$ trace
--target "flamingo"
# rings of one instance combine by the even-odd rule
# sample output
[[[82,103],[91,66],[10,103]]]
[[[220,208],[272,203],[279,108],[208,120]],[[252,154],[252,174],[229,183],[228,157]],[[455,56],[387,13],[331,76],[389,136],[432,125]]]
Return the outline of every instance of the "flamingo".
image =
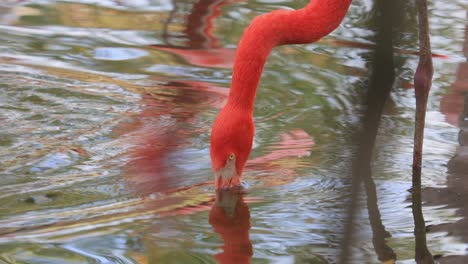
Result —
[[[272,49],[276,46],[288,44],[301,44],[312,43],[329,34],[339,25],[346,14],[352,0],[312,0],[304,8],[296,10],[276,10],[259,16],[254,19],[244,32],[237,49],[235,58],[230,92],[227,102],[219,113],[213,124],[210,141],[210,154],[212,166],[215,176],[215,189],[226,189],[240,185],[242,172],[252,148],[254,131],[253,114],[253,109],[256,91],[263,68],[267,58]]]

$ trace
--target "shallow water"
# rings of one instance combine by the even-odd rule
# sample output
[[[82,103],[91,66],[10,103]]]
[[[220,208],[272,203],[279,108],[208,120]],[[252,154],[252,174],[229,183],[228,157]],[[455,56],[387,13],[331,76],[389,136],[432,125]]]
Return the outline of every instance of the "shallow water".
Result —
[[[227,193],[215,198],[209,158],[209,131],[214,118],[227,97],[234,51],[242,32],[254,16],[279,8],[300,8],[304,1],[169,1],[7,1],[0,4],[0,202],[0,263],[230,263],[311,263],[337,262],[349,205],[350,170],[356,147],[353,137],[363,114],[362,100],[366,90],[375,31],[370,18],[373,11],[372,1],[354,1],[345,22],[329,36],[314,44],[276,48],[268,59],[258,92],[255,109],[256,132],[253,150],[244,175],[247,186],[245,194]],[[462,261],[467,252],[468,237],[466,200],[467,174],[466,124],[457,122],[464,105],[463,90],[468,89],[466,70],[466,2],[459,0],[431,2],[430,15],[433,52],[442,56],[434,56],[435,75],[428,108],[423,169],[423,212],[429,232],[426,244],[433,255],[442,256],[441,262]],[[410,197],[414,100],[412,77],[418,61],[414,14],[408,14],[395,43],[395,82],[390,99],[385,106],[371,166],[379,216],[373,215],[391,236],[376,232],[363,195],[354,230],[351,263],[375,263],[390,258],[377,249],[384,247],[402,263],[412,263],[414,258],[414,228]],[[372,193],[372,188],[362,188],[362,195]],[[384,244],[373,245],[376,238]]]

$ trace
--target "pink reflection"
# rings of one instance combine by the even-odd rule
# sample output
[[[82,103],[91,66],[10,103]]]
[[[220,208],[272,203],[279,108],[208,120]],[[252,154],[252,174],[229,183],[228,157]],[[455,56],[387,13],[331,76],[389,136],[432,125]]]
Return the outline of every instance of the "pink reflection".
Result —
[[[195,134],[208,133],[208,128],[198,128],[189,126],[195,123],[197,116],[209,108],[221,106],[227,95],[228,89],[201,82],[189,81],[170,82],[151,93],[145,94],[140,102],[142,110],[139,115],[131,118],[125,123],[119,125],[114,132],[126,137],[134,147],[128,151],[129,160],[124,169],[127,182],[141,197],[153,193],[167,192],[179,188],[184,179],[179,177],[170,177],[177,174],[171,155],[176,151],[190,144],[189,140]]]
[[[311,148],[316,144],[311,137],[302,129],[295,129],[286,133],[282,133],[280,137],[280,141],[278,145],[272,146],[270,147],[273,151],[266,155],[252,159],[248,162],[248,166],[253,167],[257,165],[264,166],[273,162],[276,160],[283,159],[291,157],[301,157],[310,155]]]
[[[464,62],[459,65],[456,76],[456,80],[451,86],[450,92],[442,97],[440,107],[441,111],[444,115],[447,122],[457,127],[459,122],[459,117],[463,110],[464,106],[464,95],[468,90],[468,62]]]
[[[164,46],[154,45],[149,46],[151,47],[160,50],[169,52],[177,55],[183,58],[188,64],[204,67],[228,68],[232,67],[234,59],[235,51],[234,49],[226,48],[199,49],[195,49],[173,48]]]
[[[163,51],[169,52],[177,55],[185,60],[188,64],[206,67],[231,68],[234,60],[235,50],[231,48],[226,48],[220,47],[218,41],[214,35],[213,31],[214,25],[214,21],[221,13],[221,9],[224,5],[231,4],[235,2],[241,2],[241,0],[236,1],[228,0],[200,0],[193,5],[190,13],[186,18],[187,22],[185,26],[184,34],[187,40],[184,46],[166,45],[150,45],[149,47]],[[169,42],[167,33],[163,36],[166,42]],[[170,21],[165,22],[169,23]]]
[[[214,255],[214,257],[218,263],[225,264],[249,263],[253,254],[252,244],[249,237],[250,223],[250,215],[249,208],[245,202],[242,194],[235,190],[217,192],[217,194],[215,202],[211,208],[209,215],[209,222],[217,234],[220,236],[224,243],[222,247],[222,252]]]

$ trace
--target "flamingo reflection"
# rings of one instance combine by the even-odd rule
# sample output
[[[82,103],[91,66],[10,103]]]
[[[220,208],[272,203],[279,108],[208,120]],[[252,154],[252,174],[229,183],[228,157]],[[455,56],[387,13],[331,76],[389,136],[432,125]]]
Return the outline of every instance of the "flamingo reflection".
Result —
[[[188,139],[195,133],[204,133],[209,132],[202,129],[187,128],[181,124],[192,124],[200,113],[204,112],[210,107],[219,108],[227,97],[228,89],[217,87],[209,83],[192,81],[171,81],[161,87],[163,90],[149,92],[143,96],[142,104],[144,108],[141,115],[138,119],[145,121],[124,126],[123,130],[138,130],[138,140],[137,147],[131,151],[131,161],[126,167],[126,174],[130,176],[131,185],[135,186],[141,196],[156,192],[165,191],[177,186],[181,179],[176,179],[168,176],[175,173],[170,158],[171,154],[188,143]],[[235,50],[220,48],[217,41],[212,32],[213,28],[213,20],[221,14],[220,10],[223,5],[231,3],[233,1],[219,0],[200,0],[191,5],[190,13],[185,17],[186,23],[182,35],[187,41],[183,45],[173,44],[171,39],[180,37],[177,35],[171,36],[168,29],[175,17],[180,17],[178,8],[185,3],[174,1],[174,8],[169,18],[164,25],[163,40],[166,45],[153,45],[149,47],[175,54],[185,59],[188,63],[203,67],[220,67],[229,68],[232,64]],[[154,77],[158,83],[162,81]],[[203,105],[199,102],[209,102]],[[160,118],[166,116],[166,121]]]
[[[209,223],[224,242],[222,249],[223,251],[215,255],[214,257],[220,264],[239,263],[249,263],[253,254],[252,244],[249,237],[250,223],[250,215],[249,208],[244,199],[244,195],[238,190],[223,190],[221,191],[217,191],[215,202],[211,208],[209,215]]]
[[[235,49],[220,47],[217,39],[213,33],[214,26],[213,22],[221,13],[221,8],[225,5],[237,2],[230,0],[200,0],[192,5],[191,11],[186,18],[186,22],[185,29],[182,35],[186,41],[181,45],[172,43],[171,39],[179,39],[180,35],[171,35],[168,31],[169,26],[174,18],[174,14],[177,10],[178,3],[174,1],[174,9],[173,13],[165,23],[163,37],[165,44],[161,45],[160,44],[150,45],[151,48],[172,53],[182,58],[190,64],[205,67],[231,68],[233,63],[235,53]]]
[[[177,152],[190,144],[190,140],[195,133],[207,133],[206,129],[196,125],[197,116],[211,107],[217,107],[227,97],[227,89],[214,86],[203,82],[185,81],[172,81],[143,95],[140,103],[143,109],[138,116],[134,116],[126,123],[120,125],[116,132],[122,135],[128,135],[135,147],[128,151],[131,160],[125,166],[127,181],[141,197],[153,193],[166,192],[180,188],[184,181],[184,177],[170,177],[177,174],[177,160],[193,160],[196,156],[180,156],[185,155]]]

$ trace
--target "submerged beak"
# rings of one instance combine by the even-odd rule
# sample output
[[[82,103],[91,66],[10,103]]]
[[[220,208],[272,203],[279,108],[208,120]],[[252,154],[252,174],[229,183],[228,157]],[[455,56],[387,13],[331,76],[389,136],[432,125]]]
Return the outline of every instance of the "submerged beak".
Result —
[[[235,158],[233,159],[228,159],[226,162],[225,166],[219,170],[215,172],[215,186],[216,190],[223,189],[228,189],[235,186],[239,186],[240,184],[240,178],[236,170],[236,165]]]

